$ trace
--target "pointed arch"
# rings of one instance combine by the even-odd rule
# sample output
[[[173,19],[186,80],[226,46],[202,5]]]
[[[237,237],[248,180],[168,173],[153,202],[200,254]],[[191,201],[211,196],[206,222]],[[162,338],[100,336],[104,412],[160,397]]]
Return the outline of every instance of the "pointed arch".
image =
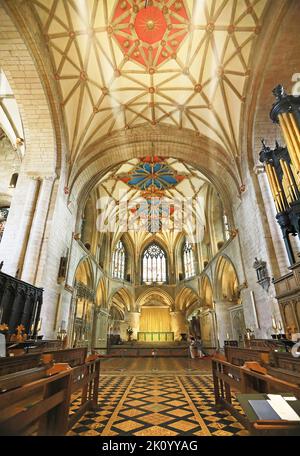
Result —
[[[112,294],[109,299],[109,308],[110,310],[112,306],[116,306],[125,316],[125,313],[130,311],[132,309],[132,305],[133,301],[132,296],[128,290],[124,287],[121,287]]]
[[[176,309],[185,312],[192,306],[197,305],[200,307],[200,297],[192,288],[188,287],[183,287],[180,291],[176,297],[175,305]]]
[[[104,277],[102,277],[99,281],[96,290],[96,302],[97,306],[104,309],[107,308],[107,279]]]
[[[94,286],[94,276],[92,267],[89,258],[86,257],[81,259],[77,266],[74,277],[74,282],[76,283],[80,283],[84,285],[90,289],[93,290]]]
[[[203,307],[213,307],[213,290],[211,282],[209,278],[209,277],[205,274],[201,276],[200,283],[200,296],[202,303]]]
[[[152,288],[146,290],[140,295],[136,301],[136,306],[139,311],[141,307],[149,302],[150,300],[155,299],[156,299],[162,302],[161,303],[170,307],[170,310],[174,310],[174,301],[170,294],[164,290],[160,288],[156,287],[150,287]]]
[[[215,280],[214,287],[216,298],[220,300],[225,300],[224,299],[229,301],[237,299],[239,285],[239,281],[235,266],[229,257],[224,255],[221,255],[218,260],[216,265],[215,272]]]

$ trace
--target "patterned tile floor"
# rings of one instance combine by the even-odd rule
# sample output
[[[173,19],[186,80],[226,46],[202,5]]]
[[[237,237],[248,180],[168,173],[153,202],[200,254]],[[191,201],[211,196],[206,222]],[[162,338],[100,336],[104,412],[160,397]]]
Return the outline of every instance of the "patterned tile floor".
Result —
[[[213,384],[211,375],[204,372],[189,374],[180,360],[181,368],[178,373],[171,372],[166,374],[162,371],[139,373],[131,371],[124,373],[105,375],[101,376],[99,392],[99,410],[95,412],[87,412],[67,435],[101,436],[126,436],[130,435],[143,436],[185,436],[189,435],[200,436],[239,436],[248,435],[248,431],[227,411],[214,410]],[[73,403],[73,410],[77,407],[80,401],[80,397],[75,397]]]
[[[168,358],[166,357],[158,357],[154,359],[150,357],[140,358],[141,357],[131,358],[121,358],[113,358],[102,360],[101,365],[101,372],[104,374],[112,374],[120,372],[124,375],[140,374],[147,373],[152,373],[153,371],[165,374],[173,373],[178,374],[184,374],[189,373],[189,375],[203,373],[211,374],[211,362],[209,357],[201,359],[193,359],[181,357]]]

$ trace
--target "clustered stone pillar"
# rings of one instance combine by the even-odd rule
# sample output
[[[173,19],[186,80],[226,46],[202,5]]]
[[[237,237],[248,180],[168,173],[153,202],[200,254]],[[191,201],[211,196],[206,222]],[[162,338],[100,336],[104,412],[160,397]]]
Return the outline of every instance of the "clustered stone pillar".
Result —
[[[232,332],[230,314],[229,310],[230,304],[228,301],[220,300],[215,302],[215,308],[217,328],[218,339],[219,341],[220,347],[224,347],[224,342],[227,338],[227,336],[232,337]]]
[[[54,177],[46,177],[42,180],[31,228],[24,261],[22,273],[22,280],[34,284],[35,282],[39,258],[48,211],[54,179]]]
[[[100,349],[105,349],[107,346],[108,323],[108,321],[109,313],[103,309],[97,309],[95,312],[95,331],[93,343],[93,348]]]
[[[187,327],[187,325],[184,314],[180,311],[172,311],[174,312],[170,312],[171,320],[171,330],[174,334],[174,340],[181,340],[181,334],[187,333],[188,332]]]
[[[36,177],[22,176],[16,190],[18,191],[14,196],[7,221],[6,226],[0,246],[0,256],[4,263],[3,267],[3,271],[11,275],[15,276],[22,260],[22,255],[26,246],[26,242],[30,228],[35,208],[36,200],[39,188],[39,178]]]

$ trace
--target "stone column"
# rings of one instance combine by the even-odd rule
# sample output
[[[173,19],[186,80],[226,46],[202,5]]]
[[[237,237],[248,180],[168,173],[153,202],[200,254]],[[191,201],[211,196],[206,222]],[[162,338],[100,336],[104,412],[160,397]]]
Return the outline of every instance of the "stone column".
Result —
[[[140,322],[140,312],[129,312],[128,315],[128,324],[127,328],[129,325],[133,329],[132,340],[136,339],[137,341],[137,333],[139,332]]]
[[[72,349],[73,345],[74,328],[75,318],[75,314],[77,302],[77,288],[74,288],[70,303],[68,321],[67,335],[69,343],[69,345]]]
[[[106,349],[107,347],[108,320],[109,314],[109,313],[102,309],[100,309],[95,311],[95,331],[93,341],[93,348],[97,348]]]
[[[18,269],[22,262],[22,253],[25,248],[35,208],[36,200],[39,188],[39,178],[35,177],[22,176],[16,188],[17,191],[13,198],[3,237],[0,244],[0,258],[4,261],[3,272],[15,276]]]
[[[28,242],[23,266],[22,273],[22,280],[34,284],[35,282],[41,247],[49,206],[49,205],[53,183],[55,178],[53,176],[49,177],[45,177],[42,181],[37,203],[33,219]]]
[[[122,321],[120,324],[120,336],[123,341],[126,341],[127,339],[127,333],[126,331],[128,327],[128,323],[126,321]]]
[[[220,300],[215,302],[215,309],[217,329],[217,335],[220,347],[220,348],[224,348],[224,342],[227,338],[227,333],[229,336],[229,338],[232,338],[232,331],[230,315],[229,308],[232,304],[231,302],[225,301]]]

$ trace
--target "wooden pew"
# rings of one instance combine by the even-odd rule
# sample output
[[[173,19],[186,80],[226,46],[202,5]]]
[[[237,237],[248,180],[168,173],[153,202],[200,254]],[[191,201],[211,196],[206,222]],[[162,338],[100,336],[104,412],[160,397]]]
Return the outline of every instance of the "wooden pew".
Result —
[[[232,364],[239,366],[243,366],[245,362],[250,361],[255,361],[259,363],[268,363],[269,359],[270,349],[266,348],[267,347],[253,349],[236,347],[225,346],[225,356],[227,361]]]
[[[16,389],[0,394],[0,435],[4,436],[19,435],[64,435],[68,429],[68,411],[70,399],[71,383],[71,376],[69,370],[58,374],[52,377],[44,378],[26,384]]]
[[[30,369],[0,377],[0,389],[9,391],[0,393],[0,408],[1,412],[0,423],[0,435],[64,435],[78,420],[88,410],[97,409],[100,369],[100,358],[93,356],[87,359],[83,364],[48,377],[50,365]],[[78,394],[81,398],[79,407],[70,414],[73,396]],[[61,366],[60,363],[54,366]]]
[[[78,409],[74,412],[70,414],[68,422],[68,429],[70,430],[74,425],[87,410],[93,410],[97,409],[98,403],[98,394],[100,374],[100,358],[97,356],[93,357],[91,356],[84,365],[78,366],[72,369],[71,394],[71,400],[74,395],[81,395],[81,403]]]
[[[300,358],[293,357],[291,353],[283,352],[270,352],[270,362],[267,368],[269,374],[298,385],[300,386]]]
[[[59,363],[68,363],[72,367],[80,365],[84,363],[87,355],[87,348],[71,348],[73,349],[58,350],[41,352],[33,354],[26,354],[19,356],[0,358],[0,377],[4,375],[21,371],[37,367],[41,365],[41,358],[42,354],[49,354],[53,355],[54,362]]]
[[[300,399],[300,389],[299,385],[275,377],[268,374],[262,374],[241,366],[234,365],[218,358],[212,358],[212,370],[214,387],[215,405],[221,407],[228,409],[245,427],[249,428],[249,423],[244,416],[240,414],[232,404],[232,399],[236,392],[247,394],[256,393],[291,393]]]

